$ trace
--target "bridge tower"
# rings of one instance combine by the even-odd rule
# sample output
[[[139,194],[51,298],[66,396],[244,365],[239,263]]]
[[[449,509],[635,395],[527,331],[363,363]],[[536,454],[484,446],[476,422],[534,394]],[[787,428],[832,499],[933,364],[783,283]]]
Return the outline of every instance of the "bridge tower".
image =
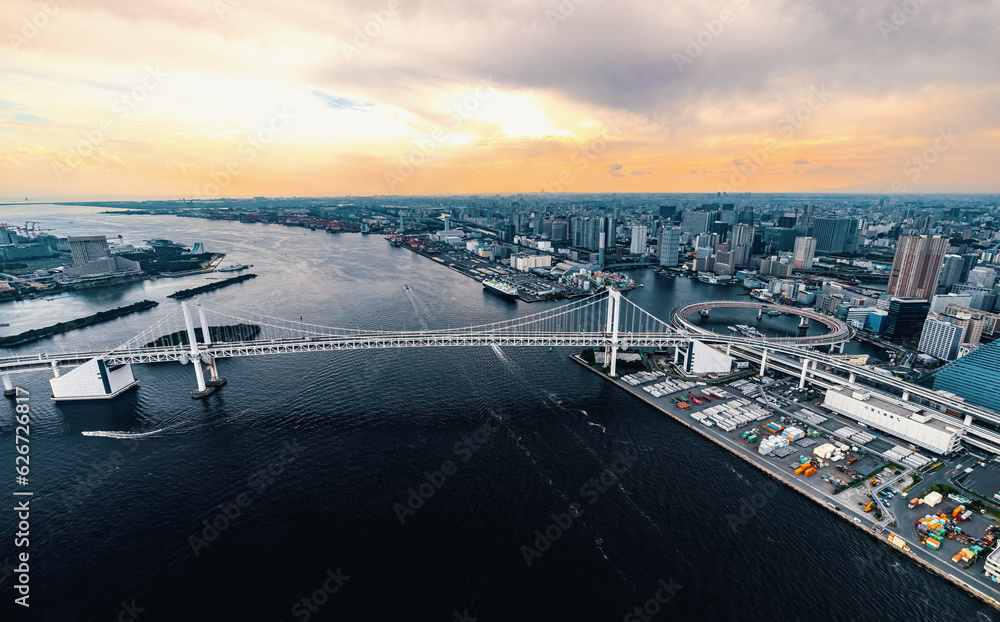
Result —
[[[199,399],[209,396],[218,387],[226,383],[226,379],[218,376],[215,361],[211,356],[208,349],[211,344],[206,314],[199,300],[194,305],[198,310],[200,323],[203,332],[204,348],[200,350],[189,303],[185,301],[181,304],[187,334],[189,339],[190,347],[189,352],[181,356],[180,361],[183,365],[190,361],[193,365],[196,375],[197,387],[191,394],[192,398]],[[206,380],[203,364],[209,364],[210,379]]]
[[[619,333],[619,325],[621,302],[621,293],[616,289],[609,286],[608,306],[606,331],[606,336],[610,338],[610,376],[615,377],[616,373],[617,354],[620,342]]]

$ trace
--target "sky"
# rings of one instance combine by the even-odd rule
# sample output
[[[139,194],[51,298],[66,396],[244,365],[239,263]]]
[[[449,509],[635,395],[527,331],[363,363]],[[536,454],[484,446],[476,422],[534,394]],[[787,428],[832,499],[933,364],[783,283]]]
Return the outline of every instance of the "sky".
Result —
[[[533,192],[999,192],[1000,183],[1000,0],[343,0],[5,0],[0,29],[0,200],[53,199],[462,194]]]

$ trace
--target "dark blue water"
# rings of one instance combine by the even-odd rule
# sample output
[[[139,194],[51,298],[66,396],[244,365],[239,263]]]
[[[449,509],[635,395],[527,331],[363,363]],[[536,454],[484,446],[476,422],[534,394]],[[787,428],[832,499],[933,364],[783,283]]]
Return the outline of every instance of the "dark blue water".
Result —
[[[31,393],[31,614],[13,606],[13,578],[0,568],[3,620],[114,620],[141,607],[137,620],[619,620],[646,603],[663,620],[800,620],[832,616],[842,620],[885,619],[989,619],[991,610],[788,489],[769,487],[771,480],[684,427],[567,360],[568,350],[468,348],[301,354],[220,361],[230,384],[202,402],[189,399],[195,381],[189,366],[137,366],[140,388],[110,403],[53,404],[44,373],[17,378]],[[64,234],[103,233],[131,238],[167,237],[231,254],[225,262],[254,263],[258,279],[209,294],[205,299],[320,324],[436,328],[496,320],[537,311],[545,307],[500,301],[463,276],[373,236],[327,234],[280,227],[157,217],[99,215],[90,208],[57,208],[29,215]],[[28,352],[122,342],[176,307],[165,295],[206,278],[150,282],[72,298],[4,305],[14,332],[146,298],[163,303],[153,311],[26,346]],[[695,300],[736,296],[743,291],[635,272],[645,286],[628,297],[664,318],[674,306]],[[13,406],[2,404],[0,461],[13,479]],[[9,511],[0,520],[0,560],[11,557],[16,519]],[[743,502],[755,498],[763,506],[747,521],[734,520]],[[401,509],[421,486],[429,497],[413,512]],[[84,431],[110,432],[123,438],[84,436]],[[559,536],[546,546],[535,530]],[[572,502],[583,512],[567,523]],[[7,212],[7,221],[25,220],[26,214]]]

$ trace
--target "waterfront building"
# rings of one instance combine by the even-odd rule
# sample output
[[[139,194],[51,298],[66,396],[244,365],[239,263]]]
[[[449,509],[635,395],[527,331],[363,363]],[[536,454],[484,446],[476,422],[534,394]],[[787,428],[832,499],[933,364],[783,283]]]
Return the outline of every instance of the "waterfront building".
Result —
[[[972,295],[967,295],[951,293],[932,296],[929,312],[936,313],[944,313],[946,308],[950,305],[969,306],[972,301]]]
[[[884,332],[885,322],[888,315],[888,311],[881,309],[875,309],[868,312],[863,329],[866,331],[879,335]]]
[[[928,300],[935,293],[944,257],[948,251],[949,239],[938,236],[901,236],[898,242],[887,290],[888,295],[903,298],[917,298]]]
[[[547,254],[539,255],[532,255],[525,253],[512,254],[510,260],[512,268],[516,270],[526,272],[535,268],[546,267],[551,267],[552,256]]]
[[[679,263],[680,229],[675,227],[663,227],[660,232],[658,254],[660,266],[669,267],[677,267]]]
[[[697,374],[707,374],[711,373],[720,374],[729,373],[732,369],[734,358],[700,341],[693,340],[685,358],[685,369],[688,373]]]
[[[636,225],[631,227],[631,237],[630,254],[645,254],[646,250],[647,234],[647,227],[643,225]]]
[[[109,257],[110,253],[109,247],[106,236],[79,236],[77,237],[69,237],[68,240],[74,262],[74,266],[81,266],[94,260]]]
[[[935,418],[937,411],[929,411],[922,405],[895,399],[884,395],[872,393],[861,387],[841,386],[828,389],[824,401],[824,407],[916,445],[940,455],[951,453],[959,449],[963,432],[960,428],[949,426]]]

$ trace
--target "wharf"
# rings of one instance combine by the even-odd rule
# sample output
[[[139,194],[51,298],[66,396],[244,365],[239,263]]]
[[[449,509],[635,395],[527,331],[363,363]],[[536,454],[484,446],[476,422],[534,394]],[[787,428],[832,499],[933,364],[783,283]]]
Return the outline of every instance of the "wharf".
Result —
[[[780,459],[760,455],[756,450],[756,446],[743,443],[738,436],[732,437],[735,432],[726,432],[716,427],[707,428],[693,419],[689,415],[709,407],[692,405],[689,410],[673,412],[667,409],[669,397],[685,394],[682,392],[656,398],[636,386],[631,386],[618,378],[612,378],[599,371],[576,355],[571,355],[571,359],[694,431],[727,450],[781,483],[799,492],[891,548],[892,550],[902,554],[995,608],[1000,609],[1000,600],[985,590],[997,591],[996,584],[984,577],[968,576],[964,579],[957,576],[952,572],[963,572],[957,568],[951,567],[930,555],[919,542],[907,541],[911,550],[907,551],[891,545],[885,535],[880,535],[875,529],[876,522],[859,508],[848,505],[840,506],[845,501],[832,494],[833,487],[820,479],[808,479],[794,475],[785,463],[789,462],[791,457]],[[779,415],[775,414],[764,421],[778,420]],[[902,514],[900,521],[910,520],[908,516]],[[734,389],[722,387],[729,393],[733,393]],[[808,449],[802,448],[801,453],[811,453]]]

